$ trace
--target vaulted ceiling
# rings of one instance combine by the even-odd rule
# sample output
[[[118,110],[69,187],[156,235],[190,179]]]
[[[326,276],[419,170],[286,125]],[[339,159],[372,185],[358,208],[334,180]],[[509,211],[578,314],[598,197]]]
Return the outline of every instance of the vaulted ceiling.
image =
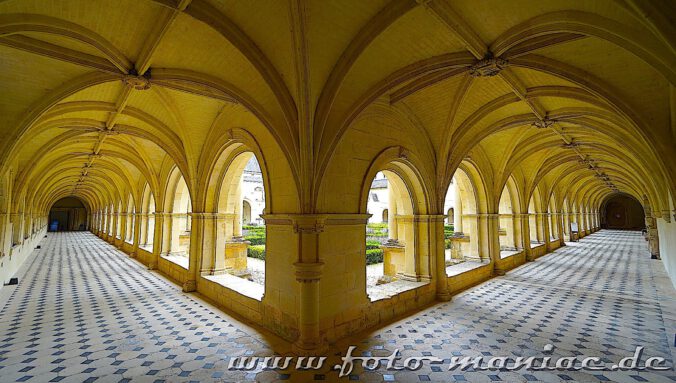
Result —
[[[190,186],[198,176],[200,156],[214,132],[238,126],[261,131],[279,147],[294,174],[303,206],[311,211],[323,176],[345,134],[363,114],[376,107],[405,116],[420,127],[420,151],[427,151],[439,170],[439,183],[444,186],[462,160],[478,163],[499,192],[511,176],[524,186],[525,197],[536,187],[561,194],[577,193],[587,198],[621,192],[648,199],[656,210],[669,209],[669,197],[676,197],[676,31],[670,2],[623,0],[571,1],[557,0],[353,1],[75,0],[0,0],[0,174],[11,171],[15,198],[26,198],[26,203],[46,205],[63,196],[74,194],[89,201],[116,200],[146,183],[159,190],[164,168],[178,166]]]

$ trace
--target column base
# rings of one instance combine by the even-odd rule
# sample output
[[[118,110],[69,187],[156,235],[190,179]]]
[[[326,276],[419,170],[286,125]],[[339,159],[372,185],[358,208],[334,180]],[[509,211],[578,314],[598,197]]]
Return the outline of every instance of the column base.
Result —
[[[157,264],[154,262],[149,262],[147,266],[148,270],[156,270],[157,268]]]
[[[448,302],[452,300],[452,294],[451,294],[448,292],[441,292],[443,293],[439,293],[436,295],[436,299],[441,302]]]
[[[328,344],[321,342],[304,342],[298,341],[292,344],[292,352],[298,356],[329,356],[325,355],[328,351]]]
[[[133,252],[129,254],[129,257],[132,258],[136,258],[137,254],[134,252]]]
[[[182,291],[186,293],[196,291],[196,281],[194,280],[188,280],[184,282]]]
[[[208,270],[203,270],[199,273],[204,276],[220,275],[227,274],[231,273],[232,269],[226,268],[218,268],[220,269]]]
[[[493,276],[504,276],[506,273],[506,271],[501,269],[495,268],[493,270]]]

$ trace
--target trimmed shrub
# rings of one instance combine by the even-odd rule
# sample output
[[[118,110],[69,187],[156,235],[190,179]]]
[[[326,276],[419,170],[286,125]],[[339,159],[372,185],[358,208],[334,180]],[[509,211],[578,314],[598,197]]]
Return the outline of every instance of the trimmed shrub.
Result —
[[[366,250],[380,249],[381,244],[379,241],[373,240],[367,240],[366,243]]]
[[[383,262],[383,250],[379,249],[372,249],[370,250],[366,250],[366,264],[369,265]]]
[[[265,245],[254,245],[252,246],[248,246],[247,251],[247,256],[250,257],[265,260]]]
[[[445,239],[445,249],[450,249],[451,247],[451,240],[449,239]]]
[[[246,241],[250,241],[251,246],[252,245],[264,245],[266,244],[266,240],[265,233],[250,233],[243,237]]]
[[[367,223],[367,228],[378,230],[386,229],[388,228],[388,224],[386,223],[369,223],[368,225]]]

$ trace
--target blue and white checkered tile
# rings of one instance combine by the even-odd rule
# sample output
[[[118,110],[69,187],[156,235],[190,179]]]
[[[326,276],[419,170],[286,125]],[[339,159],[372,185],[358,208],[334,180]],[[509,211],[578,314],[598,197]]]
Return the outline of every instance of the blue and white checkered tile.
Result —
[[[636,346],[645,346],[645,355],[663,357],[672,366],[674,328],[665,328],[662,301],[655,283],[655,261],[650,260],[643,238],[637,233],[602,231],[465,292],[451,302],[439,304],[364,336],[356,336],[332,346],[326,367],[318,371],[228,371],[228,358],[249,355],[272,355],[274,347],[261,334],[188,295],[88,232],[50,234],[0,313],[0,382],[179,382],[306,381],[495,382],[676,382],[675,371],[521,371],[446,370],[451,357],[530,357],[597,356],[610,365],[633,353]],[[403,357],[434,356],[445,360],[443,364],[425,364],[417,371],[366,371],[358,365],[350,375],[340,379],[332,367],[352,344],[366,355],[388,356],[397,348]],[[548,354],[543,351],[546,344],[555,346]]]

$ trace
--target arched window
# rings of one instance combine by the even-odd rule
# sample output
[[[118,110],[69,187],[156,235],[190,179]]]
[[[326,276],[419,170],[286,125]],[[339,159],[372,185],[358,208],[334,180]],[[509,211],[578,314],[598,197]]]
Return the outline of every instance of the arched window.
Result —
[[[144,190],[142,205],[141,204],[142,213],[140,217],[141,221],[140,244],[139,246],[145,250],[151,252],[153,251],[155,224],[155,201],[154,196],[147,183]]]
[[[125,242],[132,244],[133,241],[135,220],[136,218],[135,214],[136,214],[133,197],[130,193],[128,198],[127,207],[126,225],[125,238]]]
[[[190,224],[192,207],[190,194],[186,183],[182,175],[176,167],[169,179],[169,183],[165,205],[170,211],[164,217],[163,247],[161,253],[163,258],[188,269],[189,265],[190,247]]]
[[[550,236],[551,240],[557,240],[559,235],[558,228],[558,221],[556,213],[556,209],[555,205],[554,196],[550,197],[549,208],[549,212],[550,232]]]
[[[265,211],[265,188],[262,170],[255,155],[249,151],[235,154],[218,178],[219,185],[217,190],[216,205],[218,220],[213,258],[205,261],[208,272],[204,277],[251,298],[261,300],[264,292],[266,267],[266,227],[262,216]]]
[[[521,230],[516,224],[514,217],[515,213],[514,208],[516,204],[509,186],[507,184],[503,190],[499,204],[499,231],[500,253],[500,258],[505,258],[512,255],[518,254],[522,249],[519,248],[520,241],[518,236]]]
[[[458,168],[454,175],[446,193],[444,211],[453,210],[453,225],[446,225],[444,232],[446,271],[447,276],[453,276],[473,268],[479,267],[487,263],[487,257],[479,253],[479,238],[477,189],[469,175],[464,169]]]
[[[123,210],[122,201],[118,201],[117,209],[115,212],[117,215],[116,225],[115,232],[115,238],[120,239],[121,239],[122,221],[123,217],[122,212]]]
[[[563,207],[562,211],[563,215],[563,225],[564,241],[570,241],[570,236],[571,220],[568,202],[567,198],[565,198],[563,203]]]
[[[371,184],[367,200],[367,211],[372,215],[366,227],[366,291],[371,301],[388,298],[423,284],[417,277],[417,266],[415,218],[416,211],[414,207],[415,203],[412,199],[413,192],[401,176],[390,169],[377,173]],[[387,222],[377,222],[379,218],[386,218]]]

